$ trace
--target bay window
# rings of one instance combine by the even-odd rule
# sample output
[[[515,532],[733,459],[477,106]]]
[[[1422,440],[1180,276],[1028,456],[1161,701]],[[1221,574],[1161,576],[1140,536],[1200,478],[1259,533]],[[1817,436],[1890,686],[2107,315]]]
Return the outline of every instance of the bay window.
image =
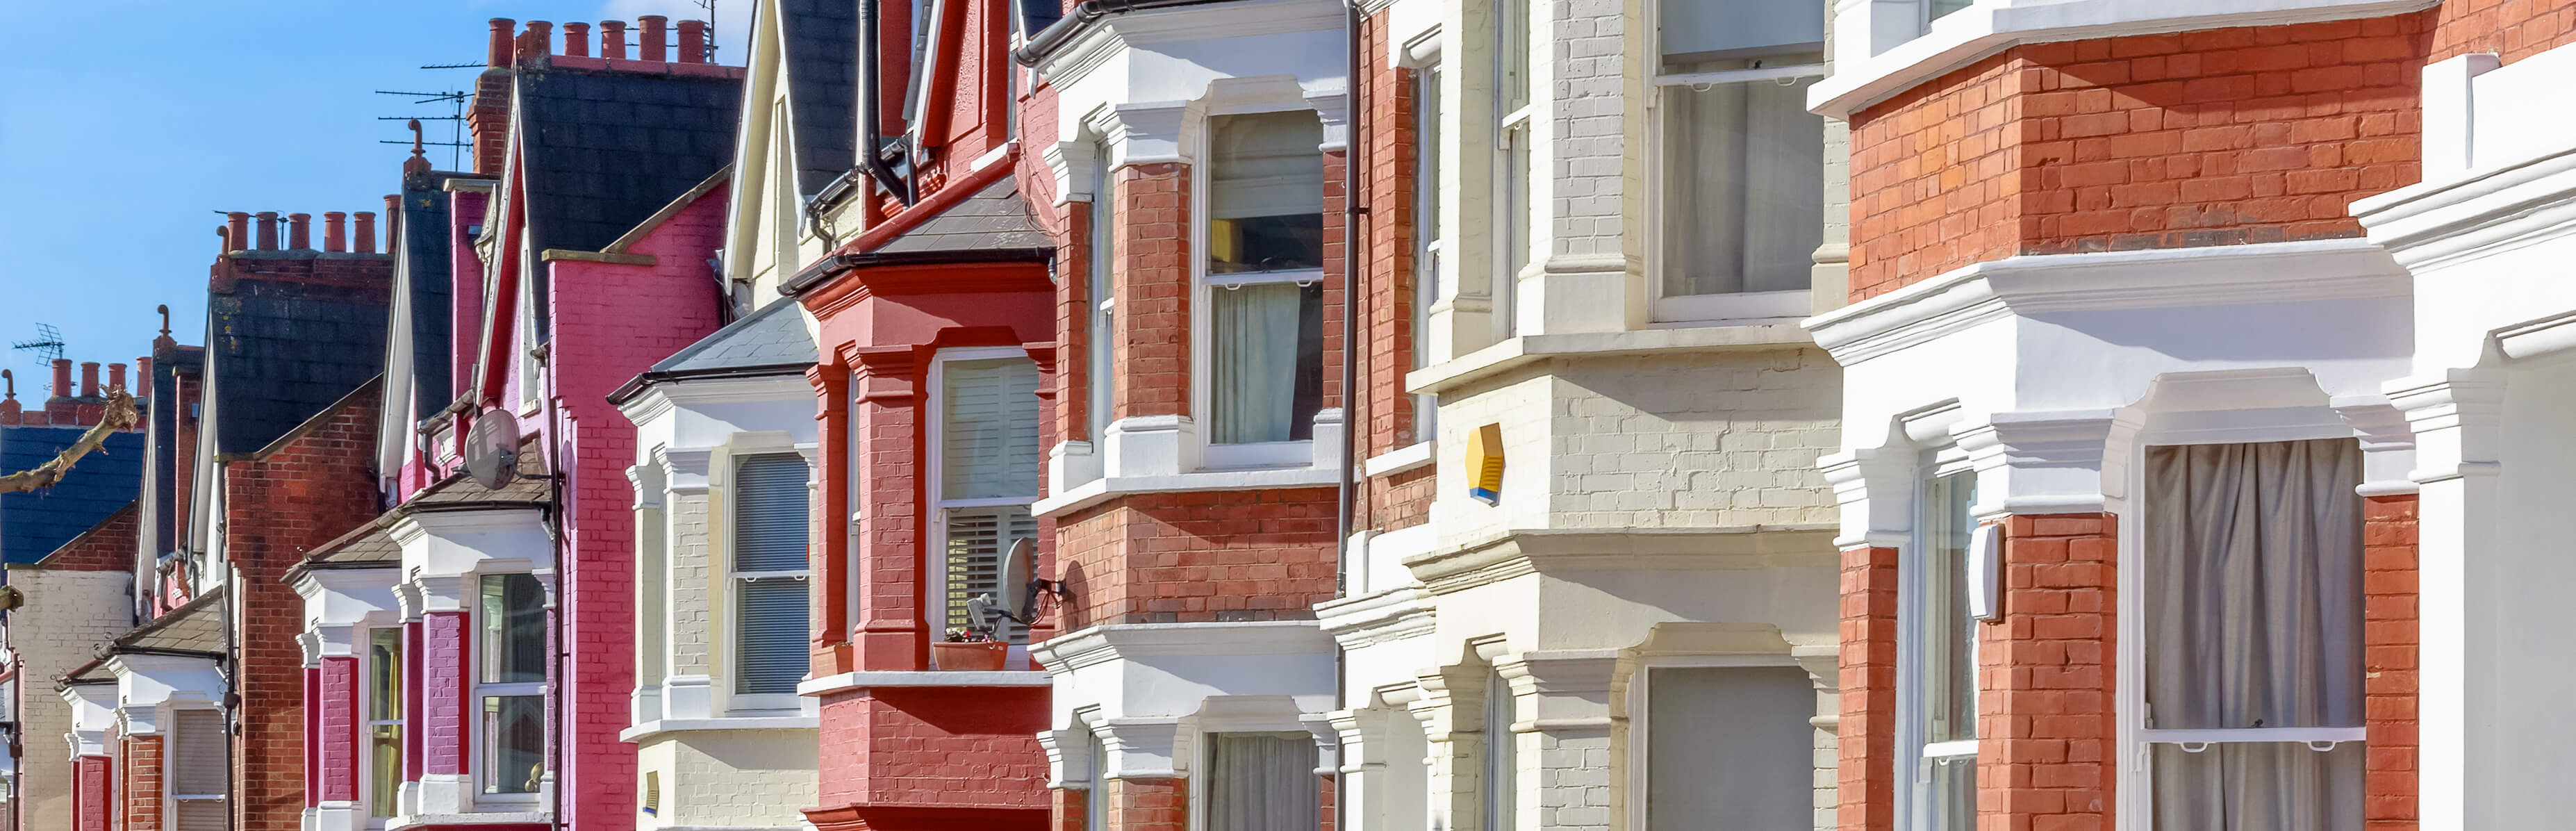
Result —
[[[1036,365],[1019,349],[947,350],[934,362],[933,399],[940,407],[931,445],[937,455],[934,486],[941,535],[939,572],[927,581],[934,620],[942,630],[982,624],[968,616],[967,601],[979,594],[1015,590],[1000,584],[1001,562],[1015,541],[1036,536],[1036,523],[1028,507],[1039,497],[1039,420]],[[1024,626],[1005,621],[996,638],[1018,642],[1025,638]]]
[[[1206,827],[1210,831],[1310,831],[1318,827],[1321,817],[1317,751],[1311,735],[1292,733],[1212,733],[1209,738]]]
[[[1094,443],[1103,441],[1109,425],[1113,420],[1117,346],[1114,270],[1119,246],[1114,220],[1115,186],[1110,149],[1105,143],[1096,147],[1090,203],[1088,300],[1090,307],[1088,354],[1088,436]]]
[[[229,827],[229,813],[226,802],[230,774],[229,751],[222,712],[209,709],[188,709],[173,711],[166,741],[169,755],[165,765],[171,828],[181,831],[222,831]]]
[[[1661,64],[1654,79],[1659,169],[1654,267],[1659,291],[1654,316],[1660,320],[1756,319],[1804,316],[1814,254],[1823,239],[1823,119],[1806,111],[1807,88],[1822,77],[1823,11],[1817,7],[1752,0],[1663,0],[1657,9]]]
[[[2142,700],[2126,702],[2141,745],[2146,809],[2154,829],[2255,828],[2361,829],[2364,761],[2362,599],[2361,450],[2351,438],[2263,443],[2148,447],[2144,458],[2138,642],[2144,657]]]
[[[734,643],[732,666],[734,706],[739,709],[793,709],[796,686],[808,671],[810,637],[807,545],[809,536],[809,467],[803,455],[790,453],[746,456],[735,464],[732,568]]]
[[[1440,182],[1442,97],[1442,69],[1436,63],[1416,71],[1414,86],[1416,162],[1413,175],[1417,195],[1414,227],[1418,241],[1414,273],[1409,338],[1412,347],[1411,370],[1428,366],[1430,311],[1442,296],[1443,266],[1448,253],[1441,218],[1442,202]],[[1414,440],[1425,441],[1436,436],[1436,397],[1426,394],[1413,396]]]
[[[1529,0],[1501,0],[1493,5],[1495,36],[1491,72],[1495,90],[1491,139],[1496,152],[1490,168],[1496,248],[1490,286],[1496,338],[1510,338],[1516,331],[1516,292],[1519,274],[1531,261],[1533,213],[1531,209],[1533,165],[1531,55],[1531,6]]]
[[[1323,225],[1321,123],[1313,111],[1283,111],[1211,117],[1203,298],[1208,307],[1208,462],[1215,466],[1281,465],[1311,459],[1311,452],[1286,443],[1311,441],[1322,394]]]
[[[404,761],[404,695],[402,630],[398,628],[377,628],[369,630],[367,661],[366,711],[368,808],[370,817],[384,818],[398,815],[398,796],[401,783],[405,780]]]
[[[534,794],[544,773],[545,757],[546,608],[545,589],[534,575],[522,573],[484,575],[480,578],[479,631],[475,652],[480,656],[475,694],[479,701],[480,775],[483,793],[495,795]]]
[[[1906,709],[1907,787],[1909,827],[1923,831],[1967,831],[1975,826],[1977,729],[1977,627],[1969,607],[1970,542],[1974,528],[1975,472],[1963,471],[1933,477],[1924,483],[1912,555],[1901,561],[1900,584],[1902,706]]]
[[[1810,827],[1814,818],[1814,728],[1809,724],[1816,712],[1816,689],[1805,671],[1792,665],[1653,666],[1644,672],[1646,831],[1761,831]]]

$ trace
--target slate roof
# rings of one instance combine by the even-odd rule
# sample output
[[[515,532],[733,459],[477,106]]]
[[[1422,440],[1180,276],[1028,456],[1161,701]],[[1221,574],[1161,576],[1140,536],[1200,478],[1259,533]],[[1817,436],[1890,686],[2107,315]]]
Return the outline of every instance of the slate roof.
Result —
[[[675,375],[762,367],[809,366],[817,361],[818,349],[793,298],[780,298],[729,324],[652,366],[651,372]]]
[[[146,442],[142,433],[122,432],[109,435],[100,449],[83,457],[54,487],[35,491],[0,494],[0,561],[15,564],[36,562],[136,499],[141,487]],[[18,471],[40,466],[77,441],[87,428],[71,426],[0,426],[0,471]]]
[[[515,75],[531,237],[535,249],[599,251],[719,170],[730,160],[740,107],[741,81],[731,78],[556,69]]]
[[[269,279],[238,271],[228,290],[219,285],[209,296],[208,355],[212,404],[216,412],[216,454],[251,454],[272,443],[382,371],[390,286],[382,282]]]
[[[199,376],[202,371],[205,350],[201,347],[172,345],[155,348],[151,376],[144,381],[149,384],[150,400],[137,403],[143,409],[149,425],[150,463],[155,473],[152,492],[145,495],[152,505],[153,527],[145,529],[152,553],[167,553],[174,547],[178,516],[183,512],[176,510],[176,484],[180,474],[176,436],[179,414],[178,375]]]
[[[789,115],[800,195],[810,197],[855,165],[856,126],[857,4],[841,0],[780,0],[780,28],[785,36],[784,64],[787,74]]]
[[[219,653],[223,647],[220,604],[225,593],[221,586],[194,599],[189,603],[119,637],[106,651],[110,654],[136,650],[160,650]]]
[[[1054,244],[1051,236],[1038,226],[1019,191],[1016,177],[1003,176],[968,198],[931,217],[870,252],[882,254],[910,254],[1017,249],[1050,249]]]
[[[521,442],[518,455],[520,475],[499,490],[487,489],[471,477],[462,474],[450,477],[423,490],[396,508],[396,512],[409,512],[453,506],[500,504],[544,504],[550,501],[548,474],[539,438],[531,436]]]
[[[400,223],[403,244],[399,251],[409,314],[409,334],[412,357],[412,385],[415,403],[414,421],[425,420],[443,410],[453,389],[451,359],[453,278],[451,257],[450,196],[441,186],[450,179],[466,174],[435,172],[405,178]]]

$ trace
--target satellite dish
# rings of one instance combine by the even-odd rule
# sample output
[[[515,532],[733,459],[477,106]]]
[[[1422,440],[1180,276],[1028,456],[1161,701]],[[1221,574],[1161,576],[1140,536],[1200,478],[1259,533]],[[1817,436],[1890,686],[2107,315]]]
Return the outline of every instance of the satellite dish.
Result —
[[[516,420],[505,410],[491,409],[475,419],[469,428],[464,453],[465,466],[469,475],[487,490],[499,490],[514,480],[517,474],[520,433]]]
[[[999,620],[1006,619],[1026,626],[1033,622],[1037,595],[1046,581],[1034,579],[1035,566],[1033,540],[1023,538],[1014,542],[1000,562],[996,585],[998,591],[978,594],[967,600],[968,620],[973,621],[980,631],[993,632],[999,630]]]

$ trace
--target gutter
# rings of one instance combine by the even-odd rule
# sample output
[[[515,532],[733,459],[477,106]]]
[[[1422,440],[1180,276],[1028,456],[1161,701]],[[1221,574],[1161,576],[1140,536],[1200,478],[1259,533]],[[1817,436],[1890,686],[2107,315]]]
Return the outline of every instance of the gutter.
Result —
[[[773,364],[689,371],[649,371],[627,381],[607,396],[606,401],[613,406],[622,407],[651,386],[667,382],[724,378],[753,377],[794,374],[799,375],[813,368],[813,363]]]
[[[1233,0],[1087,0],[1077,5],[1060,20],[1038,33],[1011,55],[1020,65],[1033,67],[1098,26],[1100,22],[1112,16],[1131,12],[1216,4]]]
[[[1055,251],[1051,248],[1005,248],[953,251],[920,251],[872,252],[830,255],[819,259],[800,270],[778,287],[782,296],[795,297],[847,271],[866,267],[921,265],[951,265],[1009,263],[1043,263],[1052,261]]]

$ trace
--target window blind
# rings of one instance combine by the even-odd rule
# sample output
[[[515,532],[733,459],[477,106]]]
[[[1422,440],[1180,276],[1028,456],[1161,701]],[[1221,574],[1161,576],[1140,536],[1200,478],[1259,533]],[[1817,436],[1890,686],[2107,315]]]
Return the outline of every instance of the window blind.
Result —
[[[738,572],[804,571],[807,567],[809,529],[808,464],[800,454],[750,456],[740,461],[736,469],[733,568]]]
[[[947,547],[944,607],[947,627],[964,626],[974,622],[967,619],[967,601],[976,594],[993,591],[998,598],[1002,589],[999,582],[1000,558],[1012,542],[1036,535],[1036,522],[1024,506],[1004,506],[987,508],[959,508],[946,510]],[[1025,636],[1025,627],[1006,622],[1009,639],[1017,641]]]
[[[947,361],[942,379],[945,414],[941,427],[942,499],[1034,498],[1039,492],[1039,414],[1037,394],[1038,373],[1033,362],[1021,357],[984,360]]]
[[[793,694],[809,667],[808,632],[809,599],[806,580],[797,576],[741,579],[736,605],[737,647],[735,654],[735,693],[748,695]]]
[[[173,797],[220,797],[225,793],[229,767],[221,713],[213,710],[179,710],[174,713],[170,730],[169,791]]]

